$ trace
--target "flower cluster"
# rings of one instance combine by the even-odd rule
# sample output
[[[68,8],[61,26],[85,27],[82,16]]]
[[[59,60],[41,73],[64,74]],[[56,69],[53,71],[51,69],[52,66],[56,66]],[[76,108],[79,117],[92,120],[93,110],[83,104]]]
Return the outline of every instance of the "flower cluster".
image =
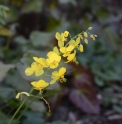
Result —
[[[31,82],[31,85],[34,87],[32,88],[39,91],[39,93],[42,93],[42,91],[51,85],[52,85],[57,81],[59,80],[62,84],[62,82],[66,82],[65,74],[66,72],[66,67],[60,67],[60,63],[62,58],[65,58],[66,62],[65,60],[64,64],[71,62],[75,62],[74,63],[78,64],[78,62],[76,58],[76,55],[77,51],[83,52],[84,51],[83,46],[84,45],[80,42],[83,41],[87,44],[88,44],[88,38],[90,38],[94,41],[97,36],[98,35],[90,34],[89,31],[92,30],[92,27],[89,27],[87,31],[79,33],[79,34],[72,38],[69,32],[67,31],[66,31],[62,33],[56,32],[55,37],[57,40],[58,46],[55,46],[51,52],[50,50],[47,54],[47,58],[41,58],[43,57],[37,58],[39,57],[33,57],[34,62],[32,63],[30,67],[26,68],[25,73],[27,76],[31,76],[33,74],[36,76],[40,76],[42,77],[40,80]],[[43,78],[47,75],[50,69],[52,70],[51,78],[50,82],[46,82]],[[25,95],[29,96],[31,95],[25,92],[20,92],[22,93],[18,93],[16,98],[20,98],[18,97],[22,94],[26,94]]]

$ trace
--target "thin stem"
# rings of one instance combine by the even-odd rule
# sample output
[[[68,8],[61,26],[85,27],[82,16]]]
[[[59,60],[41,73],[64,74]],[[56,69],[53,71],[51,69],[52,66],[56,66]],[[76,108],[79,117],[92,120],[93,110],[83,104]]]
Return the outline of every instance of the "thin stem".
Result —
[[[10,111],[9,111],[5,118],[4,118],[2,123],[0,124],[5,124],[7,118],[14,109],[19,106],[18,104]]]
[[[18,121],[22,116],[23,114],[28,108],[38,97],[34,97],[30,103],[29,102],[28,106],[26,106],[24,110],[22,112],[17,119],[16,123],[17,121],[18,123]],[[33,96],[32,94],[31,96]]]
[[[51,112],[50,106],[48,102],[46,101],[47,100],[42,97],[40,98],[44,100],[44,101],[48,106],[49,112]]]
[[[26,96],[26,97],[22,103],[16,111],[10,120],[8,124],[12,124],[10,123],[12,122],[14,118],[17,114],[26,101],[28,98],[28,96]],[[31,91],[35,90],[32,88],[29,93],[29,94],[33,92]]]
[[[49,67],[46,72],[42,75],[41,79],[43,79],[46,75],[50,69]]]
[[[27,99],[27,97],[26,97],[22,104],[21,104],[13,116],[8,124],[11,124],[12,121],[20,109],[23,105]],[[34,98],[29,104],[29,105],[25,107],[25,108],[18,118],[17,121],[21,118],[22,115],[32,103],[36,98]],[[42,75],[41,79],[43,79],[50,69],[49,67],[46,72]],[[31,94],[34,89],[31,89],[33,90],[28,93]]]
[[[72,40],[76,38],[81,34],[84,32],[82,30],[82,32],[76,35],[75,35],[72,39],[70,34],[71,41]],[[70,41],[65,45],[66,47],[70,42]]]

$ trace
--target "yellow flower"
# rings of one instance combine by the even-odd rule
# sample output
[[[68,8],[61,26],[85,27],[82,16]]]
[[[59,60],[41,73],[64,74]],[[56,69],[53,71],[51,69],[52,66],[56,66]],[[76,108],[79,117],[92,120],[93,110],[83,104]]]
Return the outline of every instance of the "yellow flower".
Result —
[[[88,37],[88,36],[87,32],[84,32],[84,36],[87,37]]]
[[[69,47],[61,47],[60,50],[63,54],[63,57],[65,57],[69,55],[70,55],[70,54],[75,47],[72,45],[67,46]]]
[[[64,33],[59,34],[59,32],[57,32],[55,36],[58,41],[58,45],[59,47],[63,47],[64,46],[65,36],[64,38]]]
[[[66,31],[64,33],[64,37],[68,37],[69,33],[70,32]]]
[[[33,74],[34,72],[35,74],[35,76],[39,76],[43,74],[44,72],[43,68],[39,66],[36,62],[34,62],[30,65],[32,66],[28,68],[26,68],[25,73],[28,77],[29,76]]]
[[[38,65],[38,66],[42,68],[47,67],[48,67],[48,64],[46,60],[47,59],[34,57],[33,58]]]
[[[66,71],[66,68],[64,67],[62,67],[58,70],[60,71],[56,71],[52,72],[52,74],[51,78],[53,79],[50,83],[50,84],[54,84],[58,79],[62,84],[62,82],[66,82],[66,78],[64,78],[64,75]]]
[[[80,44],[80,37],[77,37],[76,41],[74,40],[69,41],[69,44],[75,47],[78,47],[78,44]]]
[[[41,90],[47,87],[48,85],[49,87],[49,83],[48,83],[43,80],[38,80],[40,81],[35,81],[31,82],[31,83],[34,88],[34,89],[39,90]]]
[[[76,59],[76,51],[75,49],[74,53],[70,54],[67,58],[68,61],[64,63],[72,62],[76,62],[74,63],[78,64],[78,61]]]
[[[52,68],[57,68],[59,63],[61,60],[61,56],[57,55],[56,53],[51,51],[50,53],[49,51],[48,55],[47,53],[48,59],[46,59],[50,67],[50,68],[54,69]]]
[[[83,46],[81,43],[78,48],[79,51],[82,52],[84,51]]]
[[[16,99],[17,99],[21,96],[19,95],[25,94],[26,96],[30,96],[29,93],[25,92],[21,92],[16,95]]]

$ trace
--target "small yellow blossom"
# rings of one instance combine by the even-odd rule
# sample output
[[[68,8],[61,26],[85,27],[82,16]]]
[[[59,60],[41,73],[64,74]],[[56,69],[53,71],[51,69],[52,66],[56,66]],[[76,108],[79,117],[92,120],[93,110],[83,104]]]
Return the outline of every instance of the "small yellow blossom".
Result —
[[[61,60],[61,56],[57,55],[56,53],[51,51],[52,52],[48,52],[47,56],[49,57],[46,59],[49,65],[49,67],[53,69],[58,67],[59,63]]]
[[[90,38],[95,41],[95,37],[92,35],[90,35]]]
[[[79,51],[82,52],[84,51],[83,46],[81,43],[78,48]]]
[[[92,30],[92,27],[89,27],[88,30]]]
[[[38,65],[40,67],[45,68],[43,67],[48,67],[48,64],[46,60],[47,59],[34,57],[33,58]]]
[[[74,40],[69,41],[69,45],[71,45],[75,47],[78,47],[78,44],[80,44],[80,37],[77,37],[76,41]]]
[[[30,96],[29,93],[25,92],[21,92],[16,95],[16,99],[17,99],[21,96],[19,95],[25,94],[26,96]]]
[[[72,45],[67,46],[69,47],[61,47],[60,50],[63,54],[63,57],[65,57],[69,55],[70,55],[70,54],[75,47]]]
[[[70,32],[66,31],[64,33],[64,37],[68,37],[69,33]]]
[[[87,45],[88,43],[88,41],[85,37],[84,41]]]
[[[57,31],[55,36],[58,41],[58,45],[59,47],[63,47],[64,46],[65,36],[64,38],[64,33],[61,33],[61,34],[58,32]]]
[[[58,79],[62,84],[62,82],[66,82],[66,78],[64,78],[64,74],[66,73],[66,68],[64,67],[62,67],[58,70],[60,71],[54,71],[52,74],[51,78],[53,79],[50,83],[50,84],[54,84]]]
[[[27,76],[31,76],[34,72],[35,74],[35,76],[39,76],[43,74],[44,72],[43,68],[40,66],[35,62],[34,61],[31,65],[31,66],[32,67],[26,68],[25,73]]]
[[[64,63],[72,62],[76,62],[74,63],[78,64],[78,61],[76,59],[76,51],[75,49],[74,53],[70,54],[67,58],[68,61]]]
[[[87,32],[84,32],[84,35],[87,39],[88,36]]]
[[[48,83],[43,80],[38,80],[40,81],[35,81],[31,82],[31,85],[35,88],[33,89],[40,90],[41,90],[47,87],[48,85],[49,87],[49,83]]]

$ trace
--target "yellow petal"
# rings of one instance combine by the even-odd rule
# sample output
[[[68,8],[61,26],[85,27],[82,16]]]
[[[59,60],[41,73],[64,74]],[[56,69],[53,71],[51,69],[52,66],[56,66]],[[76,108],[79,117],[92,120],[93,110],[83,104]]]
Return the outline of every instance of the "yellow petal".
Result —
[[[74,45],[75,47],[75,40],[70,40],[69,43],[69,45]]]
[[[28,68],[25,70],[25,74],[28,76],[32,75],[34,72],[32,68]]]
[[[53,71],[55,72],[52,72],[52,76],[50,77],[54,78],[57,77],[55,78],[59,77],[59,73],[57,71]]]
[[[58,80],[54,79],[49,83],[51,84],[53,84]]]
[[[80,42],[80,37],[77,37],[76,42],[76,47]]]
[[[33,59],[37,62],[38,62],[38,58],[37,57],[33,57]]]
[[[34,81],[35,82],[31,82],[32,85],[35,89],[40,90],[41,90],[48,86],[49,84],[43,80],[39,80],[38,82]]]
[[[60,36],[59,31],[58,33],[57,31],[55,36],[57,40],[61,37]]]
[[[35,62],[34,61],[31,65],[31,67],[33,70],[34,72],[37,68],[38,70],[38,64]]]
[[[62,53],[65,53],[66,49],[65,47],[61,47],[60,50]]]
[[[73,52],[75,53],[70,54],[67,58],[68,61],[64,63],[67,63],[71,61],[73,61],[73,59],[74,59],[76,55],[76,51]]]
[[[64,75],[65,71],[66,73],[66,68],[65,67],[61,67],[59,70],[59,75]]]
[[[58,45],[59,47],[63,47],[64,46],[64,42],[62,40],[58,40]]]
[[[66,50],[68,51],[72,51],[74,48],[74,46],[70,45],[69,45]]]
[[[54,52],[58,55],[59,55],[59,51],[57,47],[55,46],[53,50],[53,52]]]
[[[35,70],[35,76],[39,76],[43,74],[44,72],[45,71],[41,68],[37,68],[39,69]]]

